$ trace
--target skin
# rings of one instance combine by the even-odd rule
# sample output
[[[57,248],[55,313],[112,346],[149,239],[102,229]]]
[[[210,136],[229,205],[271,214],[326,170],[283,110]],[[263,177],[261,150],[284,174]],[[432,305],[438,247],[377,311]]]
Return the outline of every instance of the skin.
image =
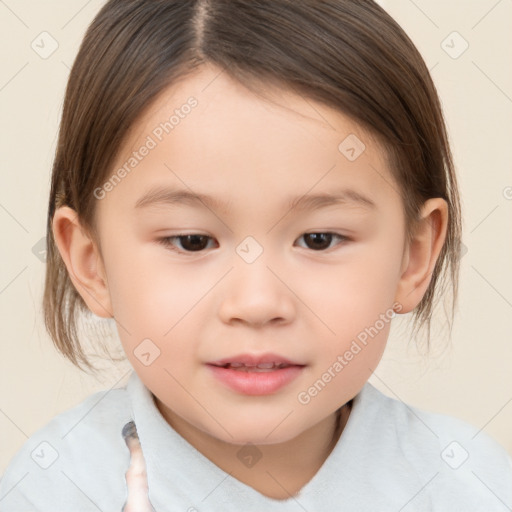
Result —
[[[199,104],[112,190],[95,205],[99,243],[79,223],[73,210],[66,206],[57,210],[53,222],[54,237],[75,286],[95,315],[115,318],[121,342],[131,364],[150,391],[161,414],[179,434],[222,469],[266,496],[282,500],[299,491],[316,473],[332,450],[336,410],[359,393],[382,357],[390,327],[390,322],[305,406],[296,397],[311,386],[348,349],[356,336],[399,302],[400,315],[414,310],[424,294],[447,233],[447,202],[437,197],[424,203],[421,222],[410,245],[405,244],[405,222],[398,189],[386,164],[384,150],[353,121],[339,112],[286,90],[268,89],[265,98],[247,90],[212,66],[204,66],[194,75],[164,91],[143,117],[134,125],[112,169],[112,174],[140,147],[155,128],[193,95]],[[296,379],[270,396],[248,396],[232,391],[214,378],[204,363],[237,354],[274,352],[307,366]],[[212,195],[223,203],[211,208],[188,204],[161,205],[139,210],[133,205],[154,183]],[[366,209],[355,202],[303,211],[288,208],[288,200],[309,193],[331,192],[340,187],[351,187],[373,199],[376,209]],[[199,233],[212,237],[204,251],[187,253],[178,239],[166,248],[158,239],[184,233]],[[355,134],[367,147],[355,161],[349,161],[337,148],[349,134]],[[250,265],[240,257],[235,248],[249,235],[263,248],[263,253]],[[326,250],[317,250],[302,237],[306,233],[331,233],[348,236],[348,242],[334,238]],[[133,352],[148,337],[161,353],[149,366],[143,365]],[[248,442],[255,444],[262,457],[252,468],[242,464],[236,453]],[[349,409],[343,408],[342,428],[348,419]]]

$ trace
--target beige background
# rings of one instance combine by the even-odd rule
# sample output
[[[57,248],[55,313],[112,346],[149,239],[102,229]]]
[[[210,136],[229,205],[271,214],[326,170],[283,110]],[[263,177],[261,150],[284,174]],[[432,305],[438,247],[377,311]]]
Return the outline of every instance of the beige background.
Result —
[[[488,432],[512,454],[512,175],[511,171],[512,73],[510,62],[512,43],[512,2],[508,0],[382,0],[384,6],[404,28],[421,51],[438,87],[448,124],[462,192],[464,215],[464,243],[468,250],[462,260],[460,303],[451,341],[443,327],[444,316],[438,319],[433,354],[428,358],[418,353],[408,339],[404,318],[399,317],[393,327],[387,351],[371,382],[385,393],[424,409],[449,414],[463,419]],[[2,114],[0,145],[1,170],[0,221],[2,236],[0,278],[0,310],[2,331],[0,351],[0,475],[25,440],[57,414],[79,403],[92,392],[123,385],[129,368],[128,363],[110,366],[100,382],[82,374],[58,355],[44,329],[40,310],[45,266],[37,254],[37,245],[44,236],[51,164],[67,76],[85,29],[104,2],[100,0],[53,0],[49,1],[1,0],[0,5],[0,37],[2,56],[0,71],[0,106]],[[45,60],[31,48],[32,41],[42,46],[40,33],[46,31],[59,43],[56,51]],[[457,31],[470,47],[457,58],[452,58],[465,42],[451,32]],[[51,50],[50,39],[46,39],[45,50]]]

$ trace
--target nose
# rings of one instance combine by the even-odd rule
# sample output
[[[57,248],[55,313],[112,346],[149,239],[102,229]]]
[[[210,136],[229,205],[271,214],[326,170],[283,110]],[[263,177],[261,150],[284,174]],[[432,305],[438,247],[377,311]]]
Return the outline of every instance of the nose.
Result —
[[[265,259],[260,257],[257,261],[250,263],[242,261],[236,262],[235,267],[229,274],[225,280],[221,303],[219,309],[219,316],[224,323],[234,324],[239,323],[259,327],[268,324],[286,324],[292,321],[296,313],[296,307],[293,293],[285,284],[286,278],[273,268],[268,268]]]

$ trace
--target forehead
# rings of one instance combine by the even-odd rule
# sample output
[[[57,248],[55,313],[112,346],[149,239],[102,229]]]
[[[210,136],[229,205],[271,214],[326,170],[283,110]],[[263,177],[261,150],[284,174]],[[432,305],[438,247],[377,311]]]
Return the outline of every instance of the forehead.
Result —
[[[355,191],[364,192],[377,203],[384,197],[396,195],[397,191],[386,165],[384,152],[378,143],[356,123],[338,111],[289,90],[274,87],[250,91],[217,68],[204,66],[195,73],[165,89],[132,129],[109,175],[124,167],[127,175],[109,196],[109,200],[123,201],[125,206],[134,208],[143,195],[160,186],[178,186],[193,193],[205,193],[223,198],[226,204],[258,197],[254,204],[270,206],[269,201],[280,196],[287,200],[310,192],[324,192],[345,185]]]

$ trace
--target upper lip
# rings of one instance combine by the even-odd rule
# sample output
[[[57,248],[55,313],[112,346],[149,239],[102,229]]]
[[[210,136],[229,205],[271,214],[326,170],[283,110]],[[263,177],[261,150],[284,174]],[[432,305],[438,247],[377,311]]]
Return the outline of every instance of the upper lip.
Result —
[[[283,364],[293,366],[304,366],[304,364],[299,363],[277,354],[269,353],[263,354],[240,354],[209,362],[207,364],[218,366],[224,366],[231,363],[241,363],[247,366],[256,366],[260,364],[270,363],[274,363],[277,365]]]

